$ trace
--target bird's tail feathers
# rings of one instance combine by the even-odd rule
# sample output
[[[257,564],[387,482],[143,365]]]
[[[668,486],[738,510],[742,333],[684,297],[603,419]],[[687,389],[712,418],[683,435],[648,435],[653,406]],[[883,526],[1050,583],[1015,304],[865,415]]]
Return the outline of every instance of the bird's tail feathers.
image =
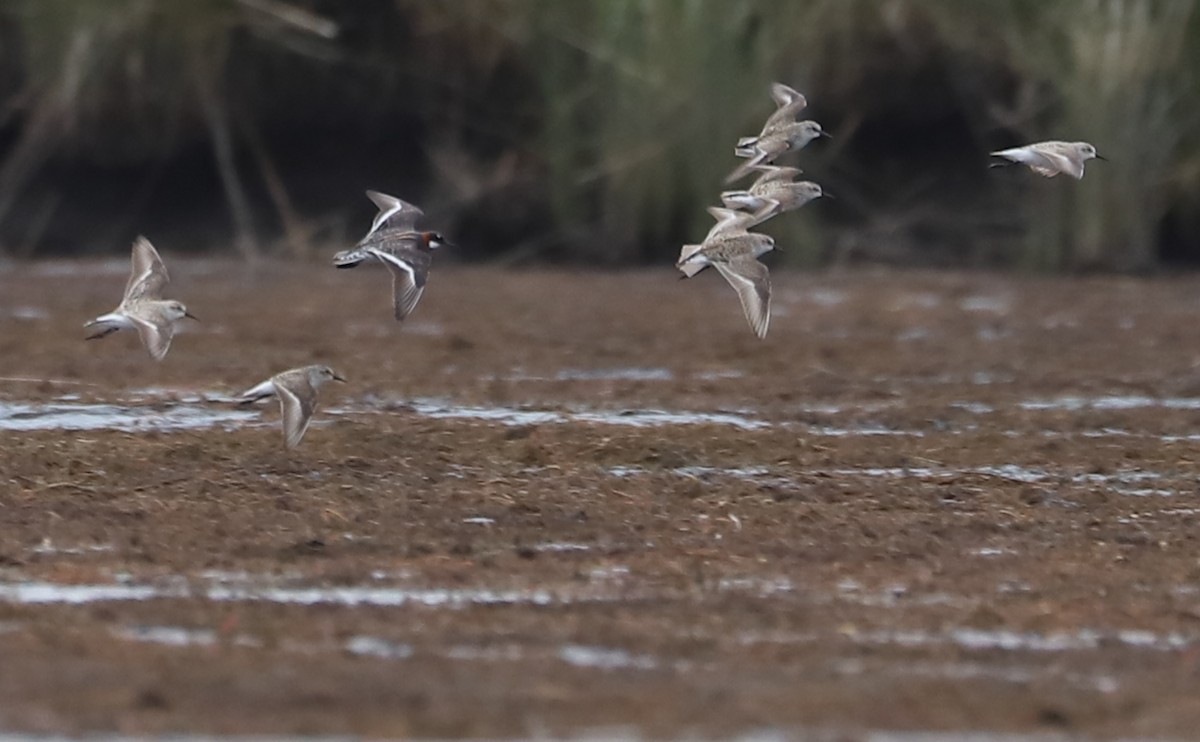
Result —
[[[749,157],[753,156],[753,150],[759,139],[758,135],[748,137],[740,137],[735,148],[735,154],[740,157]]]
[[[342,268],[352,268],[371,257],[370,253],[366,249],[354,248],[336,253],[332,261],[335,267]]]
[[[267,380],[241,393],[233,400],[239,405],[246,405],[251,404],[265,398],[272,396],[276,393],[274,385],[271,380]]]
[[[687,279],[692,277],[707,267],[707,262],[702,260],[693,261],[689,260],[691,258],[702,249],[702,245],[698,244],[687,244],[682,247],[680,257],[676,266]]]
[[[742,209],[750,211],[754,211],[762,205],[762,200],[752,194],[747,190],[734,190],[722,192],[720,196],[725,207],[733,209]]]

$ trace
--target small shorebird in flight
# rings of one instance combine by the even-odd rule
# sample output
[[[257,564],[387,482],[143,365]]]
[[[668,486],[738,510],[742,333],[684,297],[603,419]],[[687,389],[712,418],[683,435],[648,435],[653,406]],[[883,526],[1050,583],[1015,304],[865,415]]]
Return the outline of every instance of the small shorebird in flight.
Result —
[[[338,252],[332,260],[336,268],[353,268],[365,261],[374,260],[382,262],[392,274],[394,315],[397,320],[402,320],[413,311],[424,290],[432,260],[432,250],[448,244],[443,236],[437,232],[416,230],[416,222],[423,214],[421,209],[398,198],[374,191],[368,191],[367,195],[379,209],[369,232],[354,248]]]
[[[1037,173],[1046,177],[1054,177],[1062,172],[1076,179],[1082,179],[1084,172],[1084,163],[1090,159],[1105,160],[1091,143],[1083,142],[1047,141],[989,153],[994,157],[1002,158],[1006,162],[992,162],[990,167],[999,167],[1014,164],[1024,164]]]
[[[273,396],[278,396],[281,405],[283,434],[286,447],[293,448],[300,442],[308,427],[315,409],[318,389],[324,383],[331,380],[342,382],[347,381],[326,365],[312,365],[291,369],[277,374],[240,394],[237,401],[242,406]]]
[[[775,247],[774,239],[768,235],[749,232],[749,228],[768,218],[773,207],[769,206],[758,212],[750,213],[710,207],[709,212],[720,219],[701,244],[684,245],[676,265],[686,278],[691,278],[709,266],[713,266],[734,289],[738,296],[748,323],[759,338],[766,337],[770,316],[770,285],[768,268],[756,259]]]
[[[804,95],[785,84],[776,82],[771,85],[770,91],[772,99],[777,103],[777,109],[766,119],[759,136],[761,137],[773,132],[785,126],[796,122],[798,114],[807,107],[807,101]],[[747,140],[752,138],[744,138],[739,141],[739,146],[747,145]]]
[[[802,172],[799,168],[767,165],[760,165],[755,168],[762,173],[749,189],[723,192],[720,197],[727,208],[743,208],[753,211],[758,211],[769,205],[774,205],[771,216],[799,208],[811,201],[826,195],[820,185],[811,181],[793,181]]]
[[[731,183],[745,176],[762,164],[769,164],[785,152],[801,150],[817,137],[830,137],[816,121],[807,120],[782,125],[778,128],[759,136],[743,138],[735,149],[735,156],[749,158],[726,177],[726,183]]]
[[[85,323],[84,327],[93,331],[86,339],[97,339],[122,329],[135,329],[152,358],[160,362],[168,352],[175,329],[175,324],[184,318],[196,319],[181,302],[162,299],[163,291],[169,280],[166,268],[155,248],[145,237],[139,236],[132,245],[132,268],[122,301],[116,309]]]

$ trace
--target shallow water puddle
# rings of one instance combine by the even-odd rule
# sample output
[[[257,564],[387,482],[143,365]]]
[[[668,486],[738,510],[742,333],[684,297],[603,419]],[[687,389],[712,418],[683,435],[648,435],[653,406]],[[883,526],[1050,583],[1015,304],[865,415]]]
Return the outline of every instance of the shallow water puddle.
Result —
[[[584,552],[592,550],[592,546],[584,543],[568,542],[546,542],[537,544],[531,547],[533,551],[545,553],[555,553]]]
[[[375,637],[361,635],[352,637],[345,642],[344,647],[345,651],[352,655],[365,656],[381,659],[405,659],[411,657],[415,651],[411,646],[390,641]]]
[[[631,591],[620,579],[630,574],[628,568],[619,565],[591,571],[588,582],[506,588],[385,585],[375,583],[330,586],[304,585],[302,575],[259,575],[244,573],[202,572],[192,577],[176,576],[143,581],[121,573],[113,582],[85,584],[27,580],[0,581],[0,604],[43,605],[82,605],[107,602],[147,602],[159,600],[204,600],[233,603],[269,603],[300,606],[385,607],[416,606],[451,610],[473,606],[545,606],[636,601],[645,599],[668,600],[680,597],[673,589],[648,588]],[[530,548],[543,553],[586,553],[593,546],[574,542],[543,542]],[[717,585],[718,590],[762,594],[755,581]],[[375,579],[388,578],[385,573],[372,573]]]
[[[133,626],[114,629],[112,634],[118,638],[129,641],[157,644],[170,647],[213,646],[221,640],[219,633],[211,629],[192,629],[176,626]],[[265,645],[260,640],[244,635],[238,635],[226,640],[233,646],[258,648]]]
[[[54,544],[50,538],[44,538],[42,542],[30,548],[29,553],[44,556],[69,555],[76,556],[114,551],[115,547],[111,544],[87,544],[75,546],[65,546]]]
[[[662,666],[658,659],[648,655],[631,653],[622,649],[588,645],[566,644],[552,651],[552,656],[571,666],[603,670],[622,669],[652,670]],[[123,640],[177,648],[214,646],[222,640],[214,629],[193,629],[176,626],[132,626],[113,629],[112,636]],[[355,635],[336,645],[323,646],[285,642],[273,648],[303,652],[340,651],[351,655],[389,660],[400,660],[412,658],[418,651],[411,645],[369,635]],[[546,652],[538,647],[512,644],[502,647],[483,647],[459,646],[421,651],[460,661],[510,662],[529,659]],[[265,643],[251,636],[239,635],[228,639],[229,645],[263,649]]]
[[[648,655],[636,655],[621,649],[569,644],[558,648],[553,654],[558,660],[575,667],[604,670],[621,669],[651,670],[660,667],[660,661]],[[546,652],[537,647],[526,647],[514,644],[501,647],[482,647],[460,646],[439,650],[433,650],[433,654],[460,661],[508,662],[530,659]],[[345,651],[352,654],[380,659],[407,659],[417,653],[412,646],[370,636],[356,636],[347,641],[344,646]]]
[[[1039,633],[961,628],[942,632],[910,631],[889,631],[850,633],[849,638],[857,643],[872,644],[892,644],[909,647],[949,644],[967,650],[993,650],[1036,652],[1055,652],[1093,650],[1105,645],[1118,645],[1132,648],[1159,651],[1176,650],[1194,646],[1198,637],[1176,633],[1162,634],[1141,630],[1129,630],[1106,632],[1090,629],[1082,629],[1075,632]]]
[[[971,312],[1001,314],[1006,314],[1010,312],[1012,305],[1011,299],[1005,296],[983,295],[974,295],[963,298],[959,303],[959,307],[964,311]]]
[[[575,604],[674,599],[687,596],[671,588],[648,588],[631,591],[624,580],[631,575],[628,567],[617,565],[590,569],[588,582],[523,588],[423,587],[370,584],[360,585],[315,586],[296,584],[301,576],[281,576],[210,572],[187,578],[176,576],[154,581],[139,581],[125,574],[110,583],[57,583],[37,580],[0,582],[0,603],[28,605],[82,605],[106,602],[141,602],[159,600],[204,600],[235,603],[259,602],[301,606],[386,607],[415,606],[452,609],[488,605],[557,606]],[[891,608],[900,604],[921,605],[962,602],[962,597],[941,593],[915,593],[902,585],[887,586],[879,592],[865,591],[855,583],[840,584],[832,591],[817,587],[795,586],[787,576],[726,577],[711,583],[710,590],[766,599],[787,596],[803,602],[823,604],[836,601]],[[548,553],[587,552],[592,546],[573,542],[544,542],[531,548]]]
[[[725,425],[747,430],[755,430],[769,427],[770,423],[738,413],[670,411],[653,409],[642,409],[611,411],[590,410],[568,411],[529,410],[514,407],[457,405],[447,400],[419,399],[405,404],[407,408],[420,415],[435,419],[468,419],[498,422],[515,426],[557,423],[580,422],[639,427],[706,424]]]
[[[1182,410],[1200,410],[1200,398],[1159,398],[1135,395],[1103,395],[1094,397],[1064,396],[1046,399],[1035,399],[1018,402],[1018,408],[1031,411],[1067,411],[1092,410],[1127,410],[1149,408],[1158,408]]]
[[[658,668],[659,662],[649,655],[635,655],[623,650],[592,646],[576,645],[566,645],[559,650],[558,657],[567,664],[577,667],[600,669],[635,669],[646,670]]]
[[[670,369],[658,367],[617,367],[608,368],[562,369],[551,375],[543,375],[531,374],[519,369],[508,375],[488,377],[489,378],[512,382],[591,381],[674,381],[675,375]]]
[[[898,666],[875,664],[856,659],[839,661],[834,665],[838,673],[845,675],[870,675],[876,677],[882,674],[904,677],[941,678],[959,680],[990,680],[1023,685],[1039,680],[1048,680],[1109,694],[1117,692],[1121,686],[1120,682],[1112,676],[1062,671],[1054,667],[1011,666],[1004,663],[988,664],[981,662],[905,662]]]
[[[181,581],[158,584],[122,583],[102,584],[63,584],[32,582],[0,583],[0,602],[20,604],[62,604],[77,605],[102,602],[145,601],[163,599],[204,599],[222,602],[267,602],[283,604],[399,607],[413,604],[431,607],[461,607],[469,605],[497,605],[520,604],[546,605],[601,598],[561,594],[548,590],[427,589],[395,587],[356,586],[344,587],[287,587],[221,583],[204,586],[191,586]]]
[[[927,430],[898,428],[867,421],[838,424],[836,417],[849,413],[874,412],[899,406],[898,401],[873,401],[826,403],[815,401],[794,407],[791,414],[818,415],[832,419],[815,422],[758,417],[755,410],[697,411],[644,408],[609,410],[580,407],[541,409],[518,406],[461,404],[446,398],[418,398],[410,400],[386,400],[369,396],[323,410],[326,414],[342,416],[371,415],[389,411],[405,411],[431,419],[474,420],[513,426],[582,423],[646,428],[697,425],[721,425],[749,431],[780,428],[815,436],[836,438],[889,436],[920,438],[936,433],[966,434],[979,428],[974,424],[956,426],[938,421]],[[0,401],[0,431],[75,430],[168,431],[215,427],[235,428],[264,425],[261,409],[235,407],[224,393],[167,388],[146,388],[129,391],[126,401],[111,403],[82,403],[76,395],[62,395],[49,402]],[[1154,408],[1200,411],[1200,399],[1110,395],[1094,397],[1062,397],[1019,401],[1012,404],[1025,412],[1099,410],[1115,411]],[[527,377],[531,380],[671,380],[674,374],[662,367],[600,370],[562,370],[552,378]],[[1074,432],[1039,431],[1049,437],[1145,437],[1168,441],[1200,440],[1200,435],[1160,435],[1107,428]],[[948,402],[949,409],[980,416],[997,413],[998,406],[967,400]],[[1029,431],[1013,430],[1011,436],[1026,436]]]
[[[798,428],[811,435],[840,438],[860,436],[865,437],[890,436],[923,438],[927,434],[923,431],[895,429],[878,426],[866,426],[844,427],[825,425],[812,425],[796,426],[787,426]]]
[[[262,425],[261,410],[237,408],[211,403],[223,401],[197,395],[193,401],[158,402],[154,407],[116,404],[81,403],[63,399],[46,403],[0,401],[0,431],[71,430],[91,430],[154,431],[193,429],[217,426],[236,427]],[[755,430],[769,427],[770,423],[738,413],[671,411],[654,409],[556,411],[523,409],[514,407],[457,405],[443,400],[419,400],[404,405],[405,409],[432,419],[457,419],[493,421],[512,426],[578,422],[636,427],[654,427],[709,424],[730,426],[746,430]],[[377,413],[376,407],[364,404],[327,409],[329,414],[346,415]],[[139,394],[148,400],[158,398],[143,389]]]
[[[259,420],[258,411],[220,408],[196,404],[176,403],[152,408],[111,404],[93,404],[64,401],[41,403],[0,401],[0,431],[73,430],[93,430],[156,431],[193,429],[220,426],[246,425]]]
[[[680,477],[697,478],[723,477],[751,481],[764,486],[795,486],[809,477],[850,477],[933,480],[972,476],[982,476],[1029,484],[1042,483],[1096,484],[1118,494],[1140,497],[1155,496],[1173,496],[1179,493],[1175,490],[1166,488],[1152,488],[1138,485],[1172,479],[1175,475],[1163,472],[1140,470],[1119,471],[1107,474],[1068,472],[1005,464],[993,466],[960,467],[875,467],[824,469],[807,470],[793,474],[763,466],[736,467],[688,466],[657,470],[640,466],[617,466],[604,469],[610,476],[624,478],[664,473]]]
[[[1192,647],[1200,642],[1200,636],[1180,633],[1161,633],[1145,630],[1103,631],[1085,628],[1072,632],[1056,632],[1044,633],[966,628],[954,628],[943,631],[897,630],[859,631],[851,627],[839,631],[838,635],[854,643],[869,645],[888,645],[909,648],[935,646],[951,646],[970,651],[1000,650],[1010,652],[1045,653],[1095,650],[1105,646],[1120,646],[1132,649],[1155,651],[1172,651]],[[769,632],[743,634],[737,638],[741,644],[802,644],[829,640],[828,634],[817,632]]]

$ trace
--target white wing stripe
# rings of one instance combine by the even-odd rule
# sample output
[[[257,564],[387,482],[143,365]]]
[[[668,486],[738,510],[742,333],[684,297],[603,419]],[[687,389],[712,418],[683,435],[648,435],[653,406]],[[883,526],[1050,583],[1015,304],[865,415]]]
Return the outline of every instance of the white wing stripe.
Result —
[[[390,265],[403,270],[408,274],[410,280],[415,283],[415,273],[413,267],[406,261],[390,253],[372,248],[368,248],[367,251],[382,261]]]

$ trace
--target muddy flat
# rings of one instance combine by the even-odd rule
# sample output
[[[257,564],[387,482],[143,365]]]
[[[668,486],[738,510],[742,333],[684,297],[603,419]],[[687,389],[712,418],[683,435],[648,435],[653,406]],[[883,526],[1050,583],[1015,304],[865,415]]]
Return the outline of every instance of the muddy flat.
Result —
[[[391,319],[390,281],[384,269],[175,260],[165,253],[174,281],[169,291],[201,319],[184,327],[163,363],[153,363],[131,332],[85,343],[81,323],[116,306],[127,262],[21,264],[0,269],[0,728],[39,733],[171,733],[519,738],[581,735],[616,729],[630,737],[719,737],[757,732],[866,740],[882,730],[1188,738],[1200,728],[1200,279],[1058,279],[987,274],[775,271],[773,319],[765,342],[754,338],[729,287],[714,274],[680,282],[668,268],[614,273],[435,266],[422,302],[403,325]],[[227,399],[278,370],[326,362],[350,380],[324,387],[312,427],[296,450],[283,449],[277,404],[238,408]]]

